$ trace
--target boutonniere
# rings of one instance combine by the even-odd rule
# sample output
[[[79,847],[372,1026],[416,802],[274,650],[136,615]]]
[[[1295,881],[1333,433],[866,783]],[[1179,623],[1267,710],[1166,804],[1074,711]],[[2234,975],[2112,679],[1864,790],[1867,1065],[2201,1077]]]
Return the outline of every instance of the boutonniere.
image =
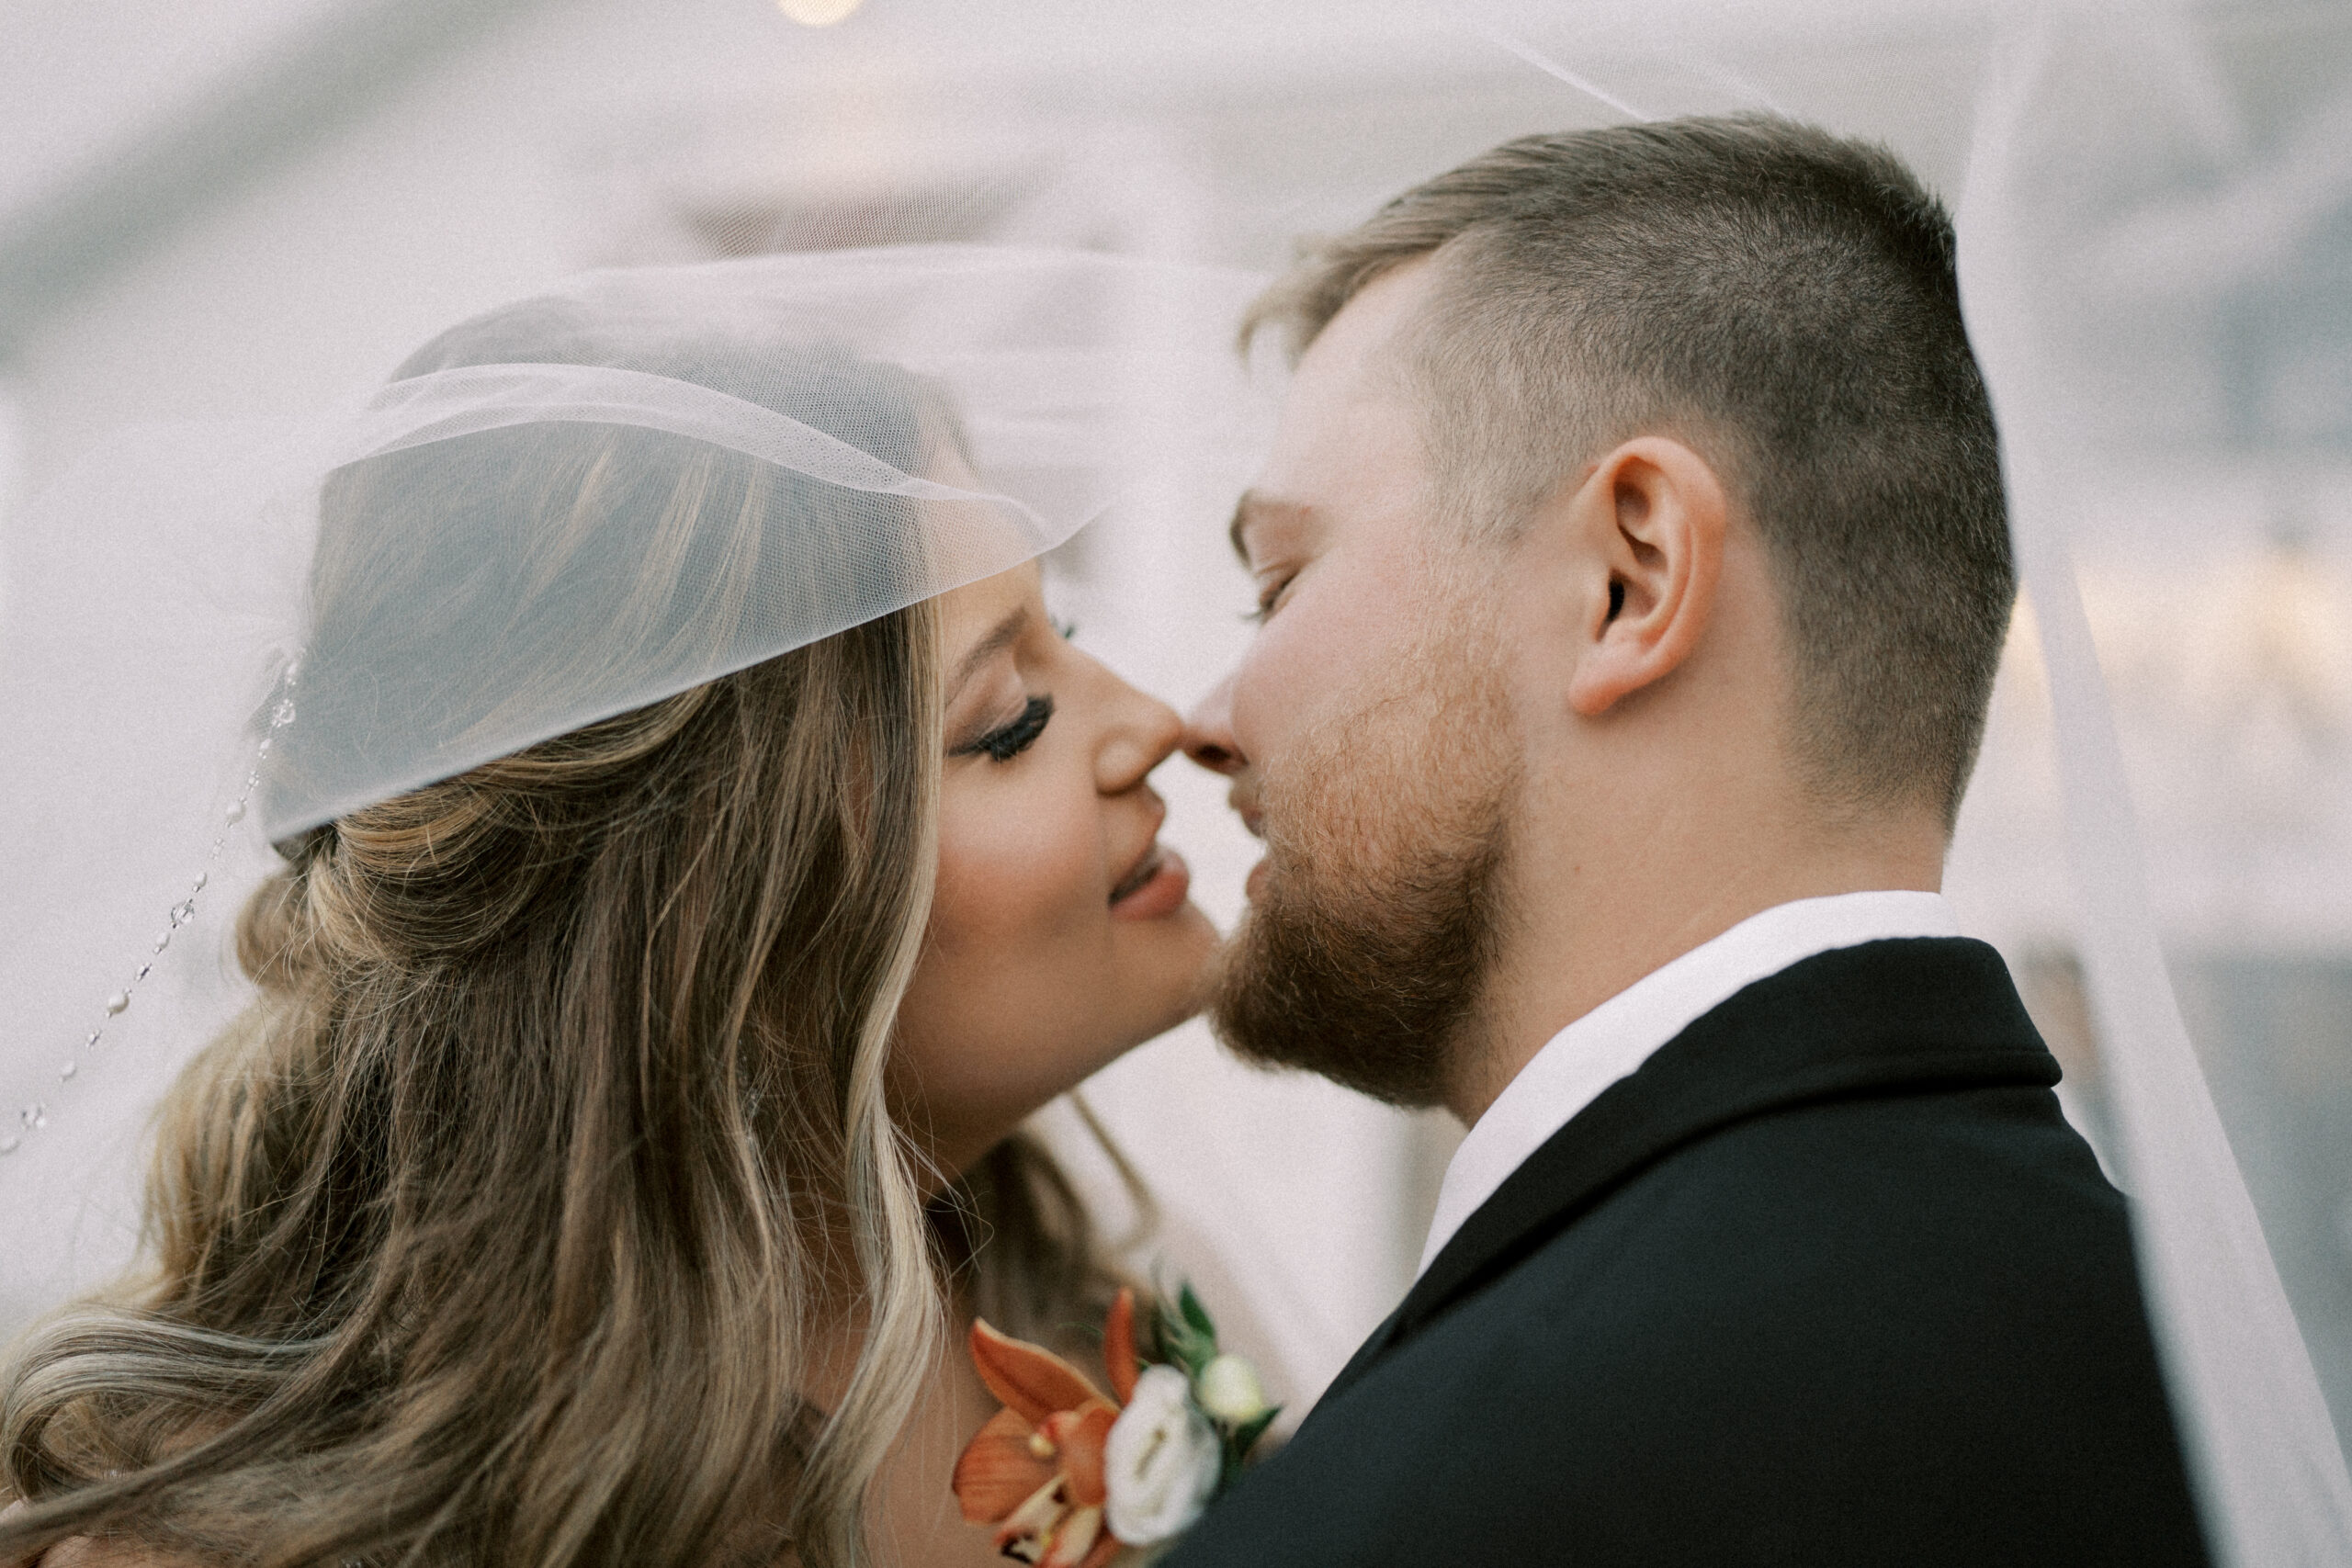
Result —
[[[1136,1292],[1122,1289],[1104,1323],[1104,1362],[1112,1388],[1107,1395],[1062,1357],[975,1321],[969,1348],[982,1381],[1005,1406],[982,1427],[958,1460],[952,1483],[966,1520],[994,1529],[996,1549],[1005,1556],[1043,1568],[1105,1568],[1123,1548],[1153,1546],[1180,1535],[1236,1478],[1279,1410],[1267,1404],[1257,1373],[1246,1359],[1218,1349],[1215,1324],[1187,1284],[1172,1303],[1158,1301],[1145,1324],[1137,1325]]]

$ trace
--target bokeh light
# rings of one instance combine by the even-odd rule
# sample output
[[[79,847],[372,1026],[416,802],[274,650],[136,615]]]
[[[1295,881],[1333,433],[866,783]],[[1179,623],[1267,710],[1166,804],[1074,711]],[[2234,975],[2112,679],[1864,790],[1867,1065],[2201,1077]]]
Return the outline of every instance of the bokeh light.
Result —
[[[808,27],[829,27],[842,21],[860,7],[864,0],[778,0],[779,8],[789,19]]]

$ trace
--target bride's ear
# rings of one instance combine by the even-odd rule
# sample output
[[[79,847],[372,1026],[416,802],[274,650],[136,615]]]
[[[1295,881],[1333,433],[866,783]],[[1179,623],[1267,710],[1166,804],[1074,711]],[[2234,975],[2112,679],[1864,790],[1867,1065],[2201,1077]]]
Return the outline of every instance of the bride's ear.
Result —
[[[1647,435],[1628,441],[1608,453],[1567,497],[1555,524],[1567,529],[1583,567],[1576,633],[1577,647],[1566,694],[1569,708],[1583,717],[1600,716],[1630,694],[1661,681],[1688,659],[1709,624],[1722,568],[1728,500],[1713,467],[1692,448],[1668,437]]]

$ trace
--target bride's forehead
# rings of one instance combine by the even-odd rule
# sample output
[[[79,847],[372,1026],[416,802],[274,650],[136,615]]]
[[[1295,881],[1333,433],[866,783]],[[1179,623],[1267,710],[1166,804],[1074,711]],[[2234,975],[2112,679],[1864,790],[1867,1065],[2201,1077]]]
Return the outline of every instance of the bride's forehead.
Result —
[[[951,659],[1001,627],[1008,618],[1025,609],[1034,610],[1042,604],[1042,574],[1035,560],[949,591],[937,600],[944,644]]]

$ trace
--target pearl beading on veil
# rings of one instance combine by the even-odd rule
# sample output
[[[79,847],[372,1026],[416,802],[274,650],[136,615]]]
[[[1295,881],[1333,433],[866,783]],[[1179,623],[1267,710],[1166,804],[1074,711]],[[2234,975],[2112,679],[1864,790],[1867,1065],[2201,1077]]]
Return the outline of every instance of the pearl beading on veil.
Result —
[[[60,1082],[69,1082],[78,1076],[85,1054],[101,1044],[108,1021],[124,1013],[178,931],[195,920],[198,897],[205,892],[232,833],[246,815],[253,793],[261,782],[261,770],[279,732],[296,717],[293,695],[300,665],[290,660],[277,682],[267,729],[256,746],[254,757],[233,801],[224,810],[222,823],[187,896],[169,908],[166,928],[153,939],[151,956],[141,963],[129,980],[103,1001],[104,1020],[88,1032],[57,1069]],[[0,1134],[0,1157],[17,1152],[26,1138],[50,1124],[46,1103],[35,1101],[19,1109],[15,1128]]]

